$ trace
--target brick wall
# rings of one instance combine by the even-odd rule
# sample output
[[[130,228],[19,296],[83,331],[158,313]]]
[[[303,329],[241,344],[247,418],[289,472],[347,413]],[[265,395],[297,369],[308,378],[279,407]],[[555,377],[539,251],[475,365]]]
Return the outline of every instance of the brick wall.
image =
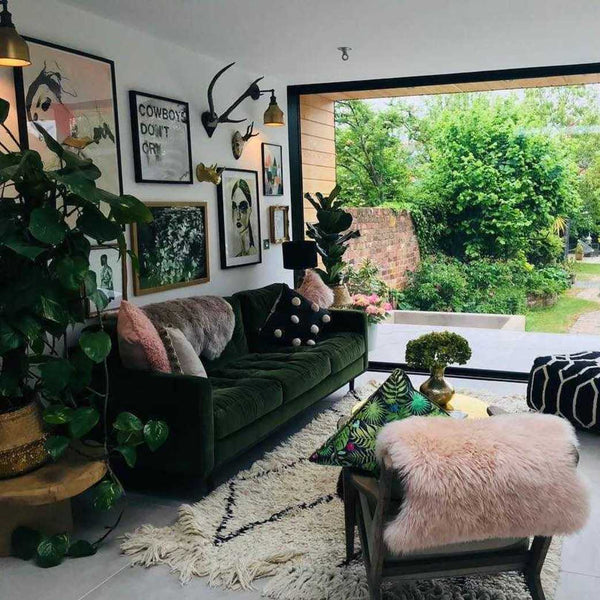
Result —
[[[410,214],[405,211],[398,212],[385,208],[351,208],[347,210],[354,216],[353,228],[360,229],[361,237],[351,241],[349,248],[345,254],[344,259],[358,266],[365,258],[369,258],[380,268],[380,275],[390,287],[402,289],[406,281],[406,270],[414,270],[420,262],[420,253],[414,225]]]

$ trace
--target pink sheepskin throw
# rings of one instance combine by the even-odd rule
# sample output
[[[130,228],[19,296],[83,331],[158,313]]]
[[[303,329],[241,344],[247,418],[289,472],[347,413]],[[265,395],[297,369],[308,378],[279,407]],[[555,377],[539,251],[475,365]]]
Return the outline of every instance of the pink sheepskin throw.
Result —
[[[120,357],[124,366],[128,368],[166,372],[172,372],[165,347],[155,327],[141,309],[127,301],[122,301],[119,309],[117,321],[117,331]]]
[[[552,415],[519,414],[495,416],[489,419],[471,420],[457,420],[438,417],[413,417],[386,425],[377,438],[377,455],[403,479],[404,496],[399,513],[386,526],[384,538],[389,549],[397,555],[448,544],[495,538],[516,538],[569,534],[580,530],[587,520],[589,509],[587,489],[576,471],[574,447],[578,444],[573,428],[567,421]]]
[[[320,308],[325,309],[329,308],[334,303],[334,297],[333,292],[323,281],[318,273],[313,270],[307,270],[302,283],[296,291],[311,302],[315,302]]]

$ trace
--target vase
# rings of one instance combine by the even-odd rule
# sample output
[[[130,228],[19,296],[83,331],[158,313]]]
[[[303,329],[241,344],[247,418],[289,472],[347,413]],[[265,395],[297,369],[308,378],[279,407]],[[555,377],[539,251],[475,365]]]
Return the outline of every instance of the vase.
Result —
[[[454,395],[455,391],[451,384],[445,379],[445,367],[436,367],[432,369],[430,377],[420,385],[420,391],[430,400],[440,406],[444,407],[451,399]]]
[[[368,348],[369,352],[373,350],[377,347],[377,344],[379,328],[377,324],[373,323],[369,323],[367,333],[368,331]]]
[[[36,402],[32,402],[18,409],[0,414],[0,479],[16,476],[31,471],[47,462],[48,456],[44,446],[45,436],[40,409]]]
[[[341,308],[346,307],[352,304],[352,298],[349,293],[347,286],[344,284],[339,284],[341,285],[330,286],[333,292],[334,296],[334,302],[332,306],[334,308]]]

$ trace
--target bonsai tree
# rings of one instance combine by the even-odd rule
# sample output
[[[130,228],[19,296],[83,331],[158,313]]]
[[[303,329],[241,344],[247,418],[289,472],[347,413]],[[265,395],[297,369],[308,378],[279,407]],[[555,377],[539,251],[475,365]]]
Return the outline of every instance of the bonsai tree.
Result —
[[[124,232],[126,224],[148,222],[152,217],[146,206],[130,195],[117,196],[95,186],[101,173],[93,163],[66,150],[37,123],[33,123],[49,149],[60,159],[60,169],[46,170],[38,153],[32,150],[23,150],[5,125],[10,103],[0,98],[0,125],[18,149],[14,151],[0,143],[0,183],[3,187],[0,208],[0,412],[12,411],[32,402],[38,402],[49,433],[44,446],[51,458],[57,461],[71,445],[78,454],[106,461],[108,475],[94,489],[94,506],[103,510],[110,509],[124,491],[111,467],[110,458],[120,454],[130,467],[136,463],[136,448],[144,443],[154,451],[167,439],[168,426],[160,421],[143,422],[131,413],[120,413],[113,424],[106,423],[108,388],[106,359],[111,349],[111,338],[103,329],[100,311],[108,305],[108,298],[97,286],[97,274],[89,267],[90,244],[118,244],[123,261],[128,253]],[[69,544],[55,536],[37,546],[38,562],[44,566],[56,565],[69,550]],[[96,325],[83,331],[74,347],[69,347],[77,330],[87,323],[85,305],[89,300],[99,309]],[[16,532],[16,543],[22,550],[23,540],[31,544],[35,537],[31,532]],[[72,552],[92,554],[95,550],[95,545],[82,542]]]
[[[416,339],[408,342],[405,355],[407,364],[412,367],[428,369],[432,372],[443,369],[452,364],[464,364],[470,359],[472,352],[467,340],[463,337],[453,332],[443,331],[445,332],[434,332],[423,335]]]
[[[353,219],[352,215],[342,208],[342,203],[337,197],[340,191],[340,187],[336,185],[329,195],[325,196],[319,192],[315,193],[316,199],[306,192],[305,197],[317,211],[317,224],[307,224],[307,236],[316,242],[317,250],[323,261],[324,269],[316,269],[325,283],[330,286],[340,285],[343,280],[343,275],[346,265],[342,258],[347,249],[349,241],[360,236],[360,231],[350,229]]]

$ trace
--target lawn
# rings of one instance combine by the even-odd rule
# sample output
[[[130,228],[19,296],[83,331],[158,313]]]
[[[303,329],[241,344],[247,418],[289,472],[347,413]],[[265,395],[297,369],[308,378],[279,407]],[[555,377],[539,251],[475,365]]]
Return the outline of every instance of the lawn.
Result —
[[[587,280],[592,279],[597,277],[600,278],[600,263],[596,263],[576,262],[574,268],[576,274],[578,279],[583,280]]]
[[[532,310],[526,314],[526,331],[538,332],[561,333],[567,333],[569,329],[574,323],[580,315],[596,310],[600,310],[600,303],[579,298],[566,294],[559,298],[555,305],[548,308]]]

